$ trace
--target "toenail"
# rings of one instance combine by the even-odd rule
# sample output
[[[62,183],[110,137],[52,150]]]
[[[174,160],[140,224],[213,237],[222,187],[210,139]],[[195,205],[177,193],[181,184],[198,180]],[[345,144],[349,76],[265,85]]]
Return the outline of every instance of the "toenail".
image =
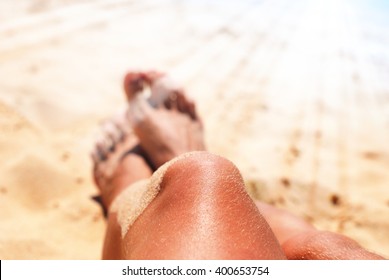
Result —
[[[101,151],[97,151],[97,154],[100,161],[105,161],[107,158],[107,156],[103,153]]]

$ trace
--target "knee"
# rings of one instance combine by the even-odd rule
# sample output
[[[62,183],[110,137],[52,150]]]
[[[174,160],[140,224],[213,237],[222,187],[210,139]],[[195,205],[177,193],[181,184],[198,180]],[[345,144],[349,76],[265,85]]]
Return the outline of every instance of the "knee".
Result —
[[[181,176],[188,179],[192,177],[196,178],[196,180],[201,179],[205,179],[211,182],[216,180],[227,181],[238,181],[242,180],[241,174],[235,165],[230,161],[220,156],[207,152],[197,152],[195,153],[191,153],[174,163],[169,169],[166,175],[169,176]]]
[[[206,187],[210,191],[215,188],[221,187],[225,190],[239,188],[244,188],[244,183],[241,175],[237,167],[230,161],[222,157],[206,152],[194,152],[196,153],[191,153],[175,162],[170,166],[164,176],[163,185],[174,181],[180,184],[173,184],[188,189],[188,187],[197,188]]]

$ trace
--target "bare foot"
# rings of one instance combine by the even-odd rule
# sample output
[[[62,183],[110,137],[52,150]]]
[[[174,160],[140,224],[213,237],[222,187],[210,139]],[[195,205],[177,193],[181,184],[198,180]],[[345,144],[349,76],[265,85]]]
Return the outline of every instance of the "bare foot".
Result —
[[[128,73],[124,82],[125,91],[129,102],[128,118],[133,129],[139,140],[141,148],[143,148],[155,169],[177,156],[190,151],[205,150],[202,124],[196,112],[194,103],[185,96],[184,91],[173,84],[165,75],[155,72],[148,72],[144,73]],[[144,93],[148,88],[151,95],[148,100]],[[150,100],[158,100],[158,102],[150,102]]]
[[[138,144],[136,137],[130,129],[126,117],[126,113],[124,112],[114,117],[113,119],[105,122],[102,127],[102,134],[100,138],[97,142],[94,150],[92,153],[92,157],[94,164],[94,177],[96,184],[100,191],[103,205],[106,211],[116,196],[126,188],[136,181],[150,177],[152,173],[151,169],[144,158],[143,153]]]

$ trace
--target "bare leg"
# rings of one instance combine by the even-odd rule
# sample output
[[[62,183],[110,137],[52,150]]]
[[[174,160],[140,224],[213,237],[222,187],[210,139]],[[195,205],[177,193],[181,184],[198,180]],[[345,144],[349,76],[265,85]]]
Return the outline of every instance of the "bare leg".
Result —
[[[124,239],[124,245],[125,257],[131,259],[283,259],[284,255],[272,231],[247,194],[244,188],[244,184],[239,172],[232,163],[220,157],[203,152],[193,154],[172,164],[163,177],[161,184],[161,190],[157,197],[150,204],[129,230]]]
[[[105,209],[109,209],[115,198],[133,183],[151,176],[152,172],[144,158],[135,136],[130,131],[124,115],[120,115],[105,123],[102,133],[100,141],[97,142],[96,147],[92,155],[94,163],[94,175],[96,184],[100,191]],[[103,259],[119,259],[123,258],[121,250],[122,246],[121,231],[117,221],[116,213],[108,212],[107,221],[107,229],[103,251]]]
[[[380,257],[365,250],[353,241],[340,235],[318,231],[302,220],[287,212],[262,203],[254,204],[245,191],[243,181],[236,167],[230,162],[220,157],[203,152],[190,155],[173,163],[159,179],[160,192],[135,221],[123,237],[121,234],[121,228],[115,212],[110,212],[104,251],[104,258],[154,259],[284,259],[284,252],[289,259],[380,259]],[[143,87],[143,82],[163,90],[164,85],[154,81],[161,81],[160,76],[153,73],[138,73],[127,76],[125,88],[130,104],[129,119],[143,149],[145,154],[129,153],[118,161],[113,160],[117,164],[112,174],[106,166],[115,166],[107,163],[123,154],[121,149],[108,149],[109,145],[98,145],[94,158],[97,158],[95,174],[107,207],[125,189],[133,182],[150,176],[151,170],[144,159],[146,155],[155,169],[163,164],[181,154],[190,151],[204,149],[201,122],[196,114],[193,102],[187,100],[182,90],[169,91],[173,94],[162,103],[155,102],[153,107],[136,93]],[[132,137],[123,137],[127,147],[137,143]],[[113,139],[111,132],[106,139]],[[138,84],[133,82],[139,76]],[[260,212],[266,217],[267,223]]]
[[[317,259],[321,260],[342,259],[348,260],[353,259],[383,259],[382,257],[366,250],[354,241],[342,235],[325,231],[320,231],[316,229],[311,225],[302,219],[286,211],[258,201],[256,201],[256,205],[269,224],[280,243],[288,259]]]
[[[230,162],[220,157],[204,152],[197,152],[174,162],[160,178],[160,192],[129,228],[123,239],[120,235],[120,225],[115,213],[109,214],[107,237],[105,243],[104,258],[149,259],[281,259],[285,258],[280,246],[270,228],[245,190],[243,181],[237,168]],[[129,117],[142,147],[155,168],[183,153],[190,151],[204,149],[201,123],[196,114],[193,103],[187,100],[183,92],[176,91],[174,97],[167,100],[163,106],[154,108],[142,98],[130,95],[134,88],[126,88],[130,103]],[[144,166],[144,162],[134,156],[128,166],[133,165]],[[129,183],[134,176],[124,175]],[[122,160],[118,165],[126,165],[128,161]],[[131,172],[131,167],[126,172]]]

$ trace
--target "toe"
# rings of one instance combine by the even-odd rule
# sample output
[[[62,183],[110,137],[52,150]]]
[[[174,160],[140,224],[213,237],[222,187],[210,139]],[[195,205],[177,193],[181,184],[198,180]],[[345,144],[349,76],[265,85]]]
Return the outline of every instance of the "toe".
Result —
[[[146,84],[146,82],[144,78],[144,74],[140,72],[129,72],[131,73],[127,73],[124,79],[124,89],[128,100],[132,100],[136,95],[138,93],[143,90]]]
[[[122,134],[119,128],[114,121],[108,121],[103,124],[103,133],[105,134],[106,142],[108,142],[108,145],[110,149],[111,151],[117,143],[121,141],[122,137]]]
[[[187,97],[185,93],[183,91],[179,91],[177,95],[178,105],[178,107],[179,111],[185,114],[189,115],[192,120],[197,120],[197,116],[196,112],[195,103]]]
[[[188,108],[186,100],[184,95],[183,92],[179,91],[177,93],[177,101],[178,111],[182,113],[186,113],[188,112]]]
[[[134,71],[136,72],[131,72],[127,73],[124,79],[124,88],[126,95],[128,99],[129,100],[134,99],[135,95],[143,91],[143,89],[147,86],[151,86],[156,82],[161,79],[164,75],[163,73],[155,71],[139,72]]]
[[[115,147],[116,145],[120,140],[120,133],[118,129],[112,121],[105,121],[101,126],[101,134],[96,142],[96,153],[99,159],[103,161],[107,159],[111,153],[115,151]]]
[[[95,148],[97,159],[98,157],[99,161],[104,161],[108,158],[108,154],[109,150],[107,143],[104,138],[100,138],[96,143],[96,148]]]
[[[166,100],[167,100],[168,106],[170,109],[171,110],[177,110],[178,112],[179,108],[178,101],[178,96],[176,91],[172,91],[174,92],[171,92]]]
[[[188,107],[188,111],[190,115],[193,120],[198,120],[198,116],[197,116],[195,103],[192,101],[190,101]]]

